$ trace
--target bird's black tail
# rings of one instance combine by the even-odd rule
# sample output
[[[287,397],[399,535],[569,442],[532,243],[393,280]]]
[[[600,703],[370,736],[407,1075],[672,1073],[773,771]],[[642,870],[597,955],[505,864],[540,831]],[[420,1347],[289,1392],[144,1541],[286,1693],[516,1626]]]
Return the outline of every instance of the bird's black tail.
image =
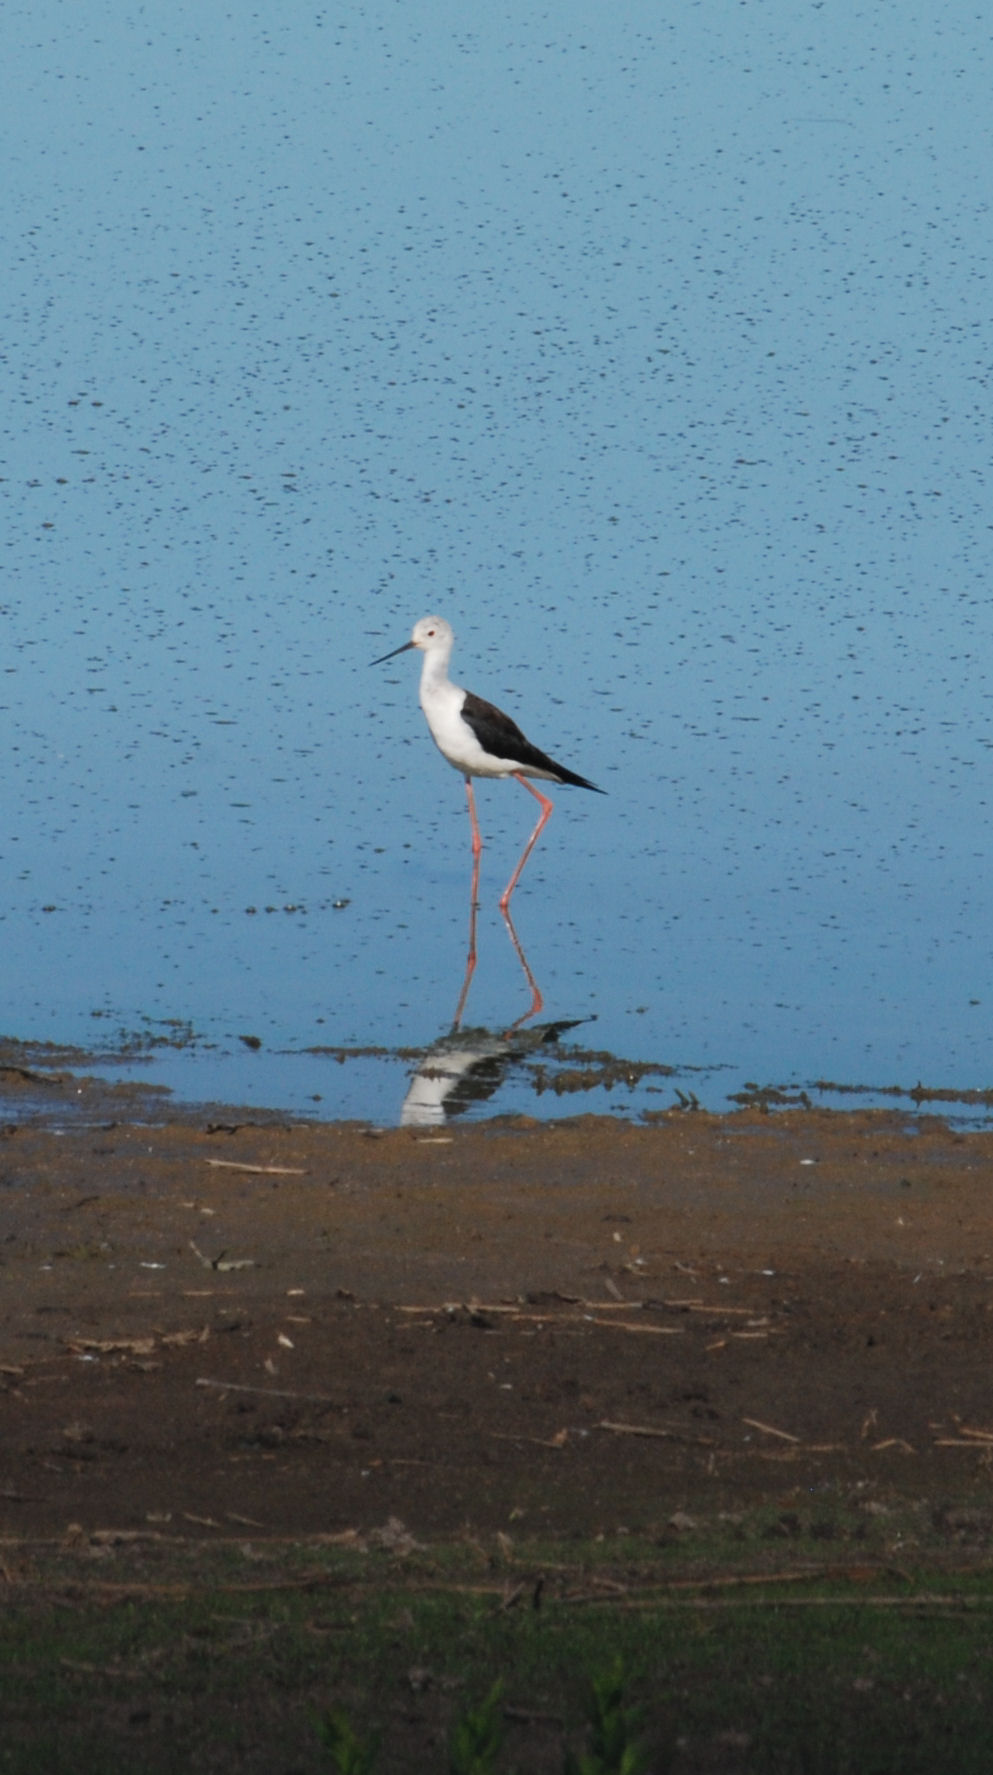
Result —
[[[563,767],[555,765],[556,776],[559,782],[564,785],[579,787],[598,793],[606,794],[607,792],[583,777]]]

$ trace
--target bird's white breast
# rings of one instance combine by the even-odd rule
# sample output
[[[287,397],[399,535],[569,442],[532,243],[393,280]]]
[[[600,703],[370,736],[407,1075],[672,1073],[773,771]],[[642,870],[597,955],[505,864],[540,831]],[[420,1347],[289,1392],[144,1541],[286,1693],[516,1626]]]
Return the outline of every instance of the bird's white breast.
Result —
[[[485,752],[461,713],[467,692],[447,681],[436,685],[421,683],[420,702],[434,740],[442,754],[451,765],[464,774],[499,777],[507,775],[517,768],[512,762],[495,759]]]

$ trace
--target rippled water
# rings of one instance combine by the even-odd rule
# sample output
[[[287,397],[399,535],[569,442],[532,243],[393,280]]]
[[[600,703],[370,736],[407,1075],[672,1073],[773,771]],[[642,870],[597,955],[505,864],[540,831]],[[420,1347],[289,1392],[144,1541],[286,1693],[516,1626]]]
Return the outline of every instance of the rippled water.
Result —
[[[479,19],[453,7],[172,5],[31,3],[5,13],[3,322],[8,392],[3,429],[4,1026],[13,1038],[94,1045],[173,1039],[145,1068],[182,1092],[359,1115],[399,1115],[413,1061],[341,1050],[429,1048],[449,1029],[463,974],[470,870],[463,788],[426,737],[412,656],[369,668],[432,609],[456,627],[455,677],[513,712],[535,741],[609,791],[606,799],[565,790],[514,901],[516,927],[551,1020],[577,1020],[567,1041],[676,1072],[569,1095],[565,1108],[664,1106],[676,1090],[718,1104],[744,1083],[989,1087],[991,646],[990,375],[991,44],[980,14],[953,3],[933,22],[880,5],[544,9],[501,0]],[[484,838],[481,958],[465,1021],[498,1031],[525,1011],[530,995],[494,903],[533,822],[533,803],[513,783],[478,788]],[[504,1073],[488,1108],[563,1109],[528,1060]]]

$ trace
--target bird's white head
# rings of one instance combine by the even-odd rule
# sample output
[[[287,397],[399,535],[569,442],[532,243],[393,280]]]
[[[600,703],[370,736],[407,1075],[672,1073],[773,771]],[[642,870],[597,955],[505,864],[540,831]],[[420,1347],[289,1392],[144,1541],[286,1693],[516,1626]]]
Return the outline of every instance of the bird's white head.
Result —
[[[370,663],[377,665],[395,657],[401,653],[415,648],[448,662],[454,639],[453,629],[446,620],[437,616],[428,616],[418,620],[414,627],[410,640],[386,655]]]
[[[450,649],[454,638],[452,627],[444,618],[432,615],[419,619],[413,629],[410,645],[425,652],[445,648]]]

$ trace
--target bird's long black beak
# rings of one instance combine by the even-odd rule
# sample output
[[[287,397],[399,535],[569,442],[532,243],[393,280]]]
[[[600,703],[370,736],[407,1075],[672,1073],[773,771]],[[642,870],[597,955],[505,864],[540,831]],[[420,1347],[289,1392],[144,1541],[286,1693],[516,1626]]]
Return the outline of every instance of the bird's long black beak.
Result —
[[[373,666],[384,662],[392,658],[405,651],[412,649],[416,643],[409,641],[369,664]]]

